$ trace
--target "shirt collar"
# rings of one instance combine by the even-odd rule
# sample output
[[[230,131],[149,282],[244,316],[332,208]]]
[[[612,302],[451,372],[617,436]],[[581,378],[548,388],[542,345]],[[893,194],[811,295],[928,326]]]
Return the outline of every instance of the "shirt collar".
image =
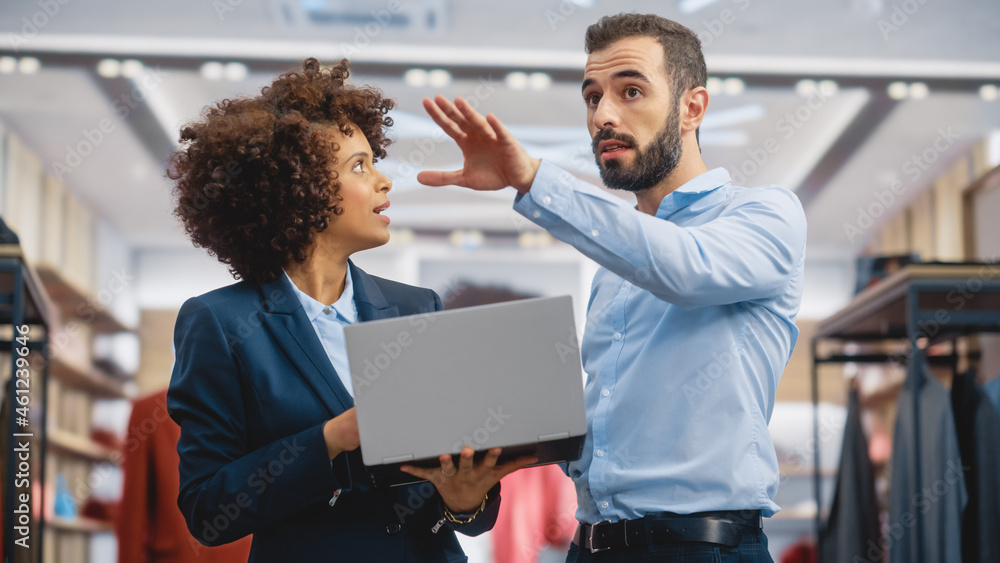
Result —
[[[656,214],[657,217],[665,218],[677,211],[692,204],[706,195],[727,184],[731,184],[731,177],[725,168],[720,167],[708,171],[691,179],[663,198]]]
[[[353,324],[357,322],[357,310],[354,304],[354,293],[351,269],[350,263],[347,269],[344,289],[339,299],[330,306],[343,320]],[[327,306],[308,295],[298,288],[288,275],[287,272],[283,272],[288,279],[306,314],[310,321],[314,322],[317,318],[332,318],[332,316],[325,313]]]

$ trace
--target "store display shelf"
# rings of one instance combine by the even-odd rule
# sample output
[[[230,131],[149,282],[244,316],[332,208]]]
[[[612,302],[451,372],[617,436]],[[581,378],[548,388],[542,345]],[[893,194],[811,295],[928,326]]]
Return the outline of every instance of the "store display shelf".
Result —
[[[68,386],[85,390],[96,396],[106,398],[128,398],[123,384],[117,380],[105,375],[93,368],[86,369],[72,365],[55,355],[50,361],[51,375],[61,381]]]
[[[100,302],[81,290],[73,283],[65,278],[62,274],[48,266],[42,265],[37,268],[39,277],[45,286],[47,291],[60,311],[64,322],[75,319],[89,324],[95,332],[105,334],[130,331],[134,330],[111,314]]]
[[[80,436],[64,430],[50,429],[48,433],[48,446],[51,450],[67,454],[74,455],[96,461],[109,462],[117,464],[121,462],[121,456],[113,449],[98,443],[84,436]]]

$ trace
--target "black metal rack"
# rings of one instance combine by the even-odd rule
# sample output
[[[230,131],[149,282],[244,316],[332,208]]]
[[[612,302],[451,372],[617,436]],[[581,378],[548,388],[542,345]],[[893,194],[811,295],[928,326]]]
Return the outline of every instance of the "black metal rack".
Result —
[[[21,248],[16,245],[0,245],[0,335],[0,351],[11,353],[11,376],[5,397],[10,410],[7,424],[10,442],[6,453],[6,480],[3,484],[4,529],[3,542],[3,559],[5,563],[25,560],[42,561],[45,518],[34,510],[35,506],[45,507],[45,465],[48,362],[48,341],[52,320],[50,316],[54,310],[37,275],[25,262]],[[31,519],[37,534],[30,538],[30,557],[15,556],[16,522],[14,515],[16,493],[25,491],[16,487],[18,458],[16,449],[18,438],[35,439],[36,447],[32,447],[30,454],[38,463],[39,475],[31,477],[27,491],[30,495]],[[37,416],[32,416],[33,423],[15,433],[18,402],[14,391],[19,354],[13,352],[22,346],[15,341],[18,335],[17,327],[26,325],[29,329],[29,350],[36,362],[41,358],[40,381],[30,380],[31,387],[41,389],[41,405],[29,405],[33,409],[40,406]],[[30,486],[39,482],[40,503],[34,501],[34,492]]]
[[[845,308],[820,323],[812,340],[812,400],[814,408],[814,443],[819,445],[819,365],[825,363],[886,363],[908,358],[909,354],[853,354],[845,353],[820,355],[819,344],[825,340],[843,344],[851,342],[906,341],[909,350],[925,349],[934,344],[947,341],[952,342],[952,355],[944,358],[957,371],[957,338],[971,334],[1000,332],[1000,264],[962,263],[927,263],[908,265],[877,284],[863,291]],[[819,450],[818,446],[813,451],[817,538],[822,527],[822,503],[820,487]],[[915,459],[920,459],[919,393],[913,393]],[[919,464],[916,469],[916,483],[921,481]],[[915,377],[916,370],[909,370],[907,377]],[[918,526],[923,515],[918,512]]]

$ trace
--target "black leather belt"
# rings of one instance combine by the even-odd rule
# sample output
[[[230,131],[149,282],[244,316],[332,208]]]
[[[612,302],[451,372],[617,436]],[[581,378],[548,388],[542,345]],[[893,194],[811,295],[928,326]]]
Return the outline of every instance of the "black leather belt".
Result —
[[[713,511],[691,514],[659,513],[648,515],[641,519],[625,520],[614,522],[606,521],[593,524],[580,524],[573,541],[592,553],[618,548],[686,542],[704,542],[733,548],[739,544],[744,530],[757,531],[762,525],[760,511]]]

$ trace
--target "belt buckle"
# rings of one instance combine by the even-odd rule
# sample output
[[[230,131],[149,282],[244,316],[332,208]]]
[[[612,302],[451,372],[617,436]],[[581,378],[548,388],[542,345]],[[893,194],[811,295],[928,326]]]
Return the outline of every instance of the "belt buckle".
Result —
[[[609,520],[603,520],[605,521],[598,522],[590,526],[587,538],[586,539],[587,546],[591,554],[595,553],[610,550],[610,547],[599,548],[594,548],[593,539],[594,535],[594,531],[599,525],[604,524],[609,524],[613,523]]]

